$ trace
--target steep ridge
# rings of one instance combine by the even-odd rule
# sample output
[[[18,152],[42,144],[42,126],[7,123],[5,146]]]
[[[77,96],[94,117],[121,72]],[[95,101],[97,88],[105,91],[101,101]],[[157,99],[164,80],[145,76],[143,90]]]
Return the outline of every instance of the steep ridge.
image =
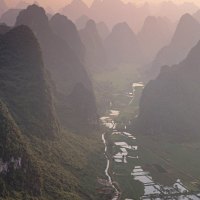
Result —
[[[66,42],[66,41],[61,38],[57,35],[53,33],[51,29],[44,9],[36,5],[32,5],[25,10],[21,11],[17,19],[16,25],[24,24],[28,26],[33,30],[39,41],[41,45],[44,61],[46,68],[50,71],[52,79],[54,82],[56,87],[56,91],[55,93],[57,102],[56,107],[57,107],[57,111],[63,126],[70,128],[77,129],[77,122],[71,119],[71,112],[73,112],[73,105],[70,104],[69,100],[69,96],[73,91],[77,85],[82,84],[86,90],[90,91],[90,95],[88,95],[88,99],[94,101],[94,102],[91,106],[95,105],[95,100],[92,85],[87,73],[83,65],[76,54],[72,50]],[[89,118],[93,115],[93,119],[89,124],[85,124],[85,126],[96,124],[97,120],[97,112],[93,113],[95,108],[91,107],[90,116],[86,116],[83,118]],[[80,113],[74,113],[78,119]]]
[[[8,110],[5,104],[0,100],[0,192],[1,190],[0,197],[1,199],[9,195],[9,196],[16,191],[16,192],[23,191],[34,196],[37,196],[41,194],[41,182],[39,173],[39,169],[32,163],[36,162],[30,156],[27,150],[27,146],[25,145],[24,140],[21,133],[19,128],[16,124],[14,120]]]
[[[49,23],[50,23],[51,29],[61,38],[66,41],[66,42],[69,46],[71,48],[81,61],[84,61],[85,55],[85,48],[82,43],[78,32],[75,25],[74,26],[73,22],[63,15],[57,14],[55,14],[51,19]]]
[[[152,61],[160,49],[169,43],[171,36],[172,32],[172,28],[170,23],[168,19],[160,17],[148,16],[150,17],[147,17],[140,32],[138,34],[138,39],[140,43],[142,49],[146,56],[147,57],[148,55],[148,60]]]
[[[78,29],[79,30],[83,29],[84,28],[86,24],[90,19],[88,16],[84,15],[80,16],[75,22],[76,26]]]
[[[199,90],[200,80],[199,78],[200,74],[200,64],[199,60],[200,48],[200,43],[198,43],[190,52],[186,59],[179,64],[172,67],[167,66],[163,67],[159,75],[156,79],[149,82],[145,88],[143,94],[141,98],[140,107],[140,112],[139,116],[137,120],[137,126],[140,131],[147,134],[162,134],[183,135],[187,137],[191,137],[199,134],[199,130],[200,126],[199,122],[200,118],[200,88]]]
[[[64,15],[68,16],[74,21],[83,15],[87,15],[88,11],[89,13],[89,8],[87,6],[84,2],[85,1],[79,0],[72,0],[72,2],[63,8],[61,11]]]
[[[186,14],[181,17],[181,18],[178,24],[175,32],[169,45],[161,49],[158,53],[155,59],[152,63],[152,67],[151,69],[153,73],[157,75],[159,72],[161,66],[166,65],[170,65],[177,64],[185,58],[191,49],[193,47],[196,45],[200,38],[200,25],[191,15],[187,14]]]
[[[130,28],[127,23],[123,22],[125,23],[120,23],[114,26],[111,33],[109,35],[106,39],[105,42],[105,46],[109,61],[112,63],[140,63],[144,61],[143,58],[144,58],[139,43],[135,34]]]
[[[98,32],[102,40],[103,40],[107,38],[110,32],[110,31],[107,25],[105,25],[107,24],[103,22],[99,22],[98,24],[97,22],[97,26],[96,24]]]
[[[86,25],[84,29],[80,30],[80,36],[83,43],[86,49],[86,61],[89,66],[91,71],[97,71],[103,67],[106,63],[106,55],[102,40],[98,32],[96,24],[93,20],[89,20]]]
[[[55,34],[52,31],[49,24],[48,19],[43,8],[39,7],[36,5],[32,5],[26,9],[21,12],[17,18],[16,25],[24,24],[30,27],[33,31],[37,37],[41,45],[42,50],[44,58],[45,65],[50,72],[52,77],[56,84],[58,90],[70,94],[74,86],[77,82],[77,80],[84,83],[87,88],[90,85],[89,80],[83,66],[79,61],[78,57],[74,53],[66,42]]]
[[[0,96],[6,103],[19,126],[24,132],[42,137],[54,136],[57,135],[59,128],[55,116],[52,97],[49,89],[48,82],[45,77],[45,72],[43,62],[39,45],[30,29],[24,26],[20,26],[10,31],[1,37],[0,42],[0,78],[1,76],[0,85]]]
[[[41,52],[38,42],[29,27],[22,25],[0,34],[0,199],[5,200],[12,199],[19,200],[23,199],[46,200],[64,199],[77,200],[96,199],[96,177],[100,176],[102,172],[101,166],[103,166],[98,156],[103,148],[100,141],[100,136],[91,131],[83,135],[71,133],[60,128],[54,115],[54,106],[41,56]],[[91,100],[87,99],[90,94],[83,85],[78,85],[73,91],[68,100],[74,106],[82,106],[81,109],[77,108],[80,115],[85,117],[84,113],[79,112],[82,108],[84,112],[89,112],[84,102],[88,104],[95,103]]]
[[[14,26],[14,25],[16,21],[16,19],[18,15],[21,10],[22,9],[8,9],[7,11],[3,13],[0,19],[0,22],[5,23],[9,26]]]

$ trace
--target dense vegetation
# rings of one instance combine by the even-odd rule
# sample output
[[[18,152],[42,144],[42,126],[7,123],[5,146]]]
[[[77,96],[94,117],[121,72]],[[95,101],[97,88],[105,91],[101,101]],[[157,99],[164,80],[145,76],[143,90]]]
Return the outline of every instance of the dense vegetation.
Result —
[[[56,116],[54,100],[46,71],[43,64],[40,47],[32,31],[27,26],[19,26],[0,36],[0,75],[1,79],[0,84],[1,89],[0,96],[1,100],[0,105],[0,157],[0,195],[1,199],[33,199],[37,200],[56,199],[76,200],[83,199],[98,199],[98,195],[95,191],[98,186],[96,178],[102,176],[104,161],[103,153],[101,154],[103,148],[98,132],[84,132],[82,129],[82,134],[78,135],[62,128],[59,124]],[[78,95],[84,96],[80,85],[72,95],[71,99]],[[76,113],[83,108],[77,107],[82,104],[71,100]],[[89,94],[85,91],[86,98]],[[84,103],[92,103],[88,101]],[[86,112],[87,110],[81,111]]]
[[[52,136],[56,135],[59,130],[58,123],[55,117],[55,109],[53,104],[53,100],[48,83],[46,79],[41,53],[39,45],[32,32],[25,25],[14,29],[3,35],[0,40],[0,67],[1,65],[0,74],[1,79],[0,82],[0,97],[5,101],[16,121],[22,130],[28,134],[33,134],[46,137],[47,135]]]
[[[178,17],[165,16],[168,9],[172,11],[172,15],[181,16],[185,11],[185,7],[194,7],[183,4],[176,7],[169,2],[160,5],[162,14],[155,11],[155,16],[149,16],[152,4],[148,4],[138,7],[130,3],[125,3],[120,0],[94,0],[90,8],[81,0],[74,0],[62,10],[67,16],[58,13],[51,16],[40,5],[28,5],[22,1],[15,9],[7,10],[4,0],[0,0],[0,14],[4,12],[0,21],[8,24],[0,25],[0,200],[104,200],[111,199],[117,186],[122,199],[141,199],[153,182],[161,186],[145,197],[150,199],[155,191],[161,190],[163,186],[175,184],[178,177],[191,194],[199,189],[200,163],[198,159],[200,139],[199,133],[200,127],[200,64],[199,59],[200,43],[196,44],[200,37],[199,11],[193,15],[184,14],[176,24],[167,18],[174,18],[178,21]],[[147,185],[136,179],[132,172],[136,166],[145,170],[144,179],[147,175],[152,177]],[[99,116],[105,116],[106,125],[115,126],[110,129],[100,127]],[[104,173],[106,164],[105,157],[109,160],[108,174]],[[101,140],[102,131],[105,138],[106,151]],[[126,142],[130,146],[115,144],[122,141]],[[163,194],[166,198],[169,187],[167,187],[166,194],[161,191],[158,195]],[[158,77],[146,84],[151,78],[156,76],[160,70]],[[112,183],[106,180],[110,175]],[[189,52],[187,59],[183,60]],[[197,46],[190,51],[195,44]],[[120,159],[116,160],[116,154]]]

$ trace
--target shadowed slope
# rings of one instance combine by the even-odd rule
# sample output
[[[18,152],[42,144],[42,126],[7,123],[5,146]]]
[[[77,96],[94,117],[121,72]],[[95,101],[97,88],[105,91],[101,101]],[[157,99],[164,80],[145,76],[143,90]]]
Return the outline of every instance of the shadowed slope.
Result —
[[[74,129],[78,128],[76,121],[72,120],[70,116],[73,111],[73,107],[69,101],[69,96],[73,91],[77,84],[81,83],[85,88],[87,90],[89,90],[91,95],[87,97],[94,102],[91,106],[95,105],[95,99],[93,94],[93,90],[91,82],[85,69],[83,65],[76,54],[72,50],[69,46],[64,39],[60,38],[58,35],[54,34],[50,27],[46,14],[44,9],[36,5],[32,5],[25,10],[21,11],[17,19],[16,25],[24,24],[30,27],[33,31],[37,37],[40,43],[44,59],[45,67],[50,71],[51,75],[56,87],[55,96],[56,94],[57,103],[56,107],[61,120],[64,126],[69,128],[73,124]],[[97,113],[93,113],[94,108],[92,106],[91,109],[90,116],[85,116],[85,118],[89,118],[93,116],[94,121],[91,121],[91,125],[92,124],[96,123]],[[79,112],[73,114],[79,118]],[[89,126],[86,123],[85,126]]]
[[[158,53],[155,59],[152,63],[151,73],[155,75],[154,76],[158,74],[161,66],[166,65],[170,65],[177,64],[185,58],[191,49],[193,47],[196,45],[200,38],[200,25],[191,15],[187,14],[185,14],[180,20],[175,32],[169,45],[161,49]]]
[[[82,43],[78,32],[75,25],[74,26],[73,22],[63,15],[57,14],[53,16],[50,21],[50,25],[53,31],[61,38],[66,41],[70,48],[71,48],[81,61],[84,61],[85,53],[85,49]]]
[[[200,84],[200,64],[199,60],[200,50],[200,43],[198,43],[191,51],[185,60],[179,64],[172,67],[163,67],[159,75],[156,79],[149,82],[145,88],[141,99],[140,106],[140,113],[138,118],[137,123],[139,130],[144,133],[151,134],[165,134],[184,135],[187,137],[191,137],[195,135],[199,135],[200,123],[199,125],[200,117],[200,90],[199,86]]]
[[[96,24],[93,20],[89,20],[86,25],[84,29],[80,30],[80,33],[81,39],[86,49],[86,61],[89,66],[92,72],[100,69],[106,64],[106,56],[102,40],[98,32]]]
[[[6,103],[20,128],[28,134],[32,134],[43,137],[53,136],[58,133],[58,125],[55,119],[54,112],[53,101],[46,78],[40,48],[38,42],[30,29],[24,26],[20,26],[8,32],[0,38],[0,44],[0,96]]]
[[[108,55],[108,58],[111,63],[139,63],[144,62],[143,58],[144,58],[139,44],[136,36],[132,30],[130,28],[127,23],[123,22],[125,23],[120,23],[114,26],[110,35],[106,38],[105,43],[106,50]]]
[[[143,51],[148,58],[149,61],[152,61],[160,49],[168,43],[171,37],[172,31],[171,25],[168,19],[159,17],[150,16],[148,17],[147,17],[141,30],[138,34],[138,39],[143,50]]]

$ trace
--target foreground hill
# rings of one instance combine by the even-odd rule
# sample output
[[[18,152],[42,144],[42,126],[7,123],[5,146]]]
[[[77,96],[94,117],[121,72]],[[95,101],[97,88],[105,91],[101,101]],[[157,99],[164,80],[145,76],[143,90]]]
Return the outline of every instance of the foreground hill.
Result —
[[[39,172],[39,170],[34,163],[35,161],[30,155],[27,150],[27,146],[26,146],[19,128],[12,117],[5,104],[1,100],[0,102],[0,143],[0,154],[1,158],[0,160],[1,164],[0,169],[0,188],[1,193],[0,195],[1,199],[5,198],[11,193],[16,190],[20,191],[24,191],[26,194],[31,193],[35,195],[41,195],[41,182]]]
[[[23,199],[30,200],[53,200],[58,199],[69,200],[79,200],[98,199],[96,192],[97,182],[97,177],[101,177],[104,156],[99,153],[103,151],[101,144],[100,136],[91,132],[85,133],[84,136],[70,133],[61,129],[55,116],[54,103],[49,86],[48,79],[44,68],[41,51],[38,42],[30,28],[23,25],[0,34],[0,128],[0,200],[19,200]],[[82,88],[78,86],[71,95],[70,100],[73,101],[73,95],[81,95]],[[85,106],[83,111],[85,113]]]
[[[37,41],[31,31],[26,26],[22,26],[14,29],[1,36],[0,41],[0,67],[0,77],[1,75],[0,84],[0,98],[4,100],[8,106],[17,123],[24,132],[40,136],[52,136],[58,133],[58,125],[55,119],[54,107],[52,98],[46,77],[43,62],[39,45]]]
[[[199,135],[200,122],[200,91],[199,87],[200,83],[200,64],[199,60],[200,50],[200,43],[198,43],[190,52],[186,59],[179,64],[172,67],[171,68],[167,66],[163,67],[159,75],[156,79],[149,82],[145,88],[143,94],[141,98],[140,107],[140,112],[137,125],[140,131],[147,134],[169,134],[190,137],[195,135]]]

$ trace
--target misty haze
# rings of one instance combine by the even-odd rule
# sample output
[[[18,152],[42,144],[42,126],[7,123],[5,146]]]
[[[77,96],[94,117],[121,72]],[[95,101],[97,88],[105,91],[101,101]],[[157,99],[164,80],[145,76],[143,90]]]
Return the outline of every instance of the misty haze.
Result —
[[[200,200],[200,38],[200,0],[48,0],[0,0],[0,200]]]

